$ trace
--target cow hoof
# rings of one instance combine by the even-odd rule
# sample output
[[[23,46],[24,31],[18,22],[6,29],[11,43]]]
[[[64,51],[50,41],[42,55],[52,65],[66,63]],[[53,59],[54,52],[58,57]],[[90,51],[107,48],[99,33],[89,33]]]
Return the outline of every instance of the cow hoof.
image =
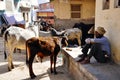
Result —
[[[8,71],[11,71],[12,69],[8,67]]]
[[[50,72],[53,73],[53,71]]]
[[[14,66],[12,64],[12,69],[14,69]]]
[[[29,63],[29,61],[27,59],[26,62],[27,66]]]
[[[31,79],[34,79],[36,76],[35,75],[31,75]]]
[[[54,72],[54,75],[59,74],[56,72]]]

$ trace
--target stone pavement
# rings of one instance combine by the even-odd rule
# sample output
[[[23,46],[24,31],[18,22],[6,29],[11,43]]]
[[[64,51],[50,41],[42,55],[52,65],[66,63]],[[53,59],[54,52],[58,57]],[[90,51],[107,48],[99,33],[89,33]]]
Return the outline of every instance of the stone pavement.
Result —
[[[0,80],[30,80],[29,72],[27,67],[25,63],[25,51],[22,51],[22,53],[14,53],[13,56],[13,60],[15,67],[12,71],[8,71],[7,66],[7,61],[5,60],[4,59],[3,49],[4,50],[3,40],[0,36]],[[50,64],[49,57],[44,58],[42,63],[39,62],[39,63],[34,62],[33,66],[33,70],[37,77],[34,79],[32,80],[73,80],[72,78],[65,69],[62,65],[62,54],[59,54],[57,61],[57,68],[56,68],[58,72],[58,74],[56,75],[50,73],[50,68],[49,70]]]

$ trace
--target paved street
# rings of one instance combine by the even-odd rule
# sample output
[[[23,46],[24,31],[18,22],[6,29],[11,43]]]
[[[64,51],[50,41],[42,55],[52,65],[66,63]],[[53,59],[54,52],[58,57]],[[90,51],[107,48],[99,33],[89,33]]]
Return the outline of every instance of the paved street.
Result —
[[[22,51],[22,53],[18,53],[18,52],[13,54],[13,60],[15,67],[12,71],[8,71],[7,66],[7,60],[4,60],[4,55],[3,53],[4,49],[3,40],[0,36],[0,80],[30,80],[29,72],[27,67],[25,63],[25,51]],[[62,65],[62,60],[61,56],[63,55],[59,54],[57,61],[57,68],[58,74],[56,75],[51,74],[50,71],[49,67],[50,67],[49,57],[47,57],[43,59],[43,63],[38,63],[34,62],[33,66],[33,70],[37,77],[34,79],[32,80],[73,80],[68,74],[65,69]]]

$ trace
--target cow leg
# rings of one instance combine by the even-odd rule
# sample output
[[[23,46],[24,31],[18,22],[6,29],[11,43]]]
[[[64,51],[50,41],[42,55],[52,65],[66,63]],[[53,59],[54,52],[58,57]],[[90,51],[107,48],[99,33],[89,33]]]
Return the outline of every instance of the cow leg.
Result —
[[[53,56],[50,56],[50,68],[52,74],[53,72],[52,68],[53,60]]]
[[[15,54],[18,50],[19,53],[21,53],[21,49],[15,48],[14,51]]]
[[[81,46],[81,42],[80,38],[78,39],[77,39],[79,46]]]
[[[8,70],[11,71],[14,67],[12,60],[13,59],[12,55],[14,50],[14,47],[10,47],[9,50],[10,52],[8,56]]]
[[[17,52],[17,48],[15,48],[14,51],[15,54]]]
[[[11,64],[11,68],[14,69],[14,66],[12,61]]]
[[[17,52],[21,53],[21,49],[17,48],[16,47],[16,52],[19,51]]]
[[[35,53],[33,51],[32,54],[28,55],[30,56],[29,59],[29,69],[30,77],[33,79],[36,77],[33,71],[32,65],[35,55]]]
[[[11,71],[14,67],[14,66],[12,62],[12,58],[9,54],[8,59],[8,71]]]
[[[56,67],[56,65],[57,55],[54,55],[54,74],[57,74]]]
[[[37,76],[33,73],[32,63],[30,63],[29,66],[29,71],[31,79],[33,79]]]
[[[29,44],[26,44],[26,63],[29,68],[29,74],[32,79],[36,77],[34,73],[33,72],[32,65],[35,55],[36,51],[35,53],[33,48],[32,50],[32,48],[27,46]]]

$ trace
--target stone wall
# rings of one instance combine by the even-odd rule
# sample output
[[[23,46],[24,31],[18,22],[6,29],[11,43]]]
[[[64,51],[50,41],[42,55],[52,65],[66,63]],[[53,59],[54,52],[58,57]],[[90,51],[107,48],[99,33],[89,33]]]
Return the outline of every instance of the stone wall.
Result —
[[[76,22],[77,23],[84,22],[86,24],[94,24],[94,19],[90,18],[91,19],[82,19],[78,20],[70,19],[55,19],[55,21],[54,28],[58,30],[63,29],[65,29],[72,28]]]

